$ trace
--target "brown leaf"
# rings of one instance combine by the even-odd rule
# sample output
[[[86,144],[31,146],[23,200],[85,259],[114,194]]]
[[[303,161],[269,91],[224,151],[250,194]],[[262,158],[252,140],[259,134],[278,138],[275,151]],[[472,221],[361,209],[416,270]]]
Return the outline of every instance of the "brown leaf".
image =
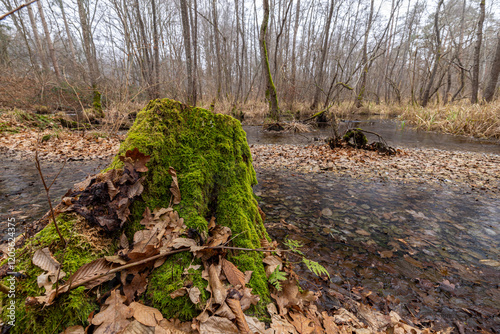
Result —
[[[128,324],[128,326],[119,334],[156,334],[155,327],[153,327],[147,326],[143,324],[136,320],[135,320]]]
[[[232,263],[226,259],[222,259],[222,268],[226,277],[229,282],[230,283],[235,287],[238,285],[245,286],[245,277],[243,273]]]
[[[59,334],[84,334],[85,332],[85,331],[83,327],[79,325],[75,325],[67,328],[62,332]]]
[[[214,229],[216,225],[215,222],[215,216],[212,216],[212,217],[208,225],[208,229],[209,231],[213,229],[213,227]]]
[[[136,181],[133,185],[128,188],[127,193],[128,198],[131,199],[143,193],[144,188],[142,184],[145,178],[146,177],[142,177]]]
[[[323,322],[323,326],[325,330],[325,334],[340,334],[340,330],[338,326],[335,324],[334,319],[333,317],[329,316],[327,312],[325,311],[322,312]]]
[[[183,287],[170,293],[170,297],[173,299],[177,298],[178,297],[184,296],[187,292],[187,288],[185,287]]]
[[[187,334],[194,333],[191,327],[191,322],[183,322],[185,323],[179,322],[181,321],[177,319],[173,319],[167,320],[168,319],[164,319],[160,321],[159,325],[155,327],[155,334]]]
[[[119,159],[124,162],[130,162],[132,166],[136,171],[141,172],[147,172],[148,168],[146,167],[146,163],[150,160],[150,156],[145,155],[138,150],[138,148],[134,148],[133,150],[128,150],[125,154],[125,156],[120,156]]]
[[[33,256],[32,260],[33,264],[46,271],[50,274],[54,274],[56,275],[59,270],[60,266],[59,262],[54,258],[48,247],[41,249],[37,250]],[[62,270],[59,274],[59,278],[65,277],[65,274]]]
[[[64,286],[73,286],[78,285],[87,280],[91,278],[108,272],[112,269],[112,265],[108,261],[103,258],[98,259],[84,265],[77,270],[68,280],[68,283]],[[85,288],[90,289],[102,283],[112,279],[115,277],[115,274],[110,274],[100,278],[90,281],[84,284]]]
[[[224,302],[217,310],[214,314],[218,316],[220,316],[226,318],[230,320],[234,320],[236,316],[235,315],[232,311],[230,307],[228,306],[226,302]]]
[[[123,232],[120,238],[120,247],[124,249],[128,249],[129,247],[129,242],[127,237],[125,233],[126,232]]]
[[[220,334],[235,333],[239,333],[238,329],[229,319],[216,316],[212,316],[206,321],[200,324],[200,333],[207,334]]]
[[[116,195],[120,193],[120,190],[117,189],[113,183],[112,180],[108,179],[107,181],[106,179],[106,183],[108,187],[108,193],[110,197],[111,200],[113,200]]]
[[[263,263],[267,265],[265,269],[266,273],[267,278],[268,277],[274,272],[276,268],[282,269],[282,260],[278,257],[274,255],[270,255],[265,257],[262,261]]]
[[[177,175],[175,170],[173,167],[169,167],[168,173],[172,176],[172,181],[171,185],[170,190],[174,197],[173,202],[174,205],[179,204],[181,201],[181,195],[177,178]]]
[[[188,288],[189,293],[189,297],[191,301],[195,304],[198,304],[200,301],[200,297],[201,293],[199,289],[197,287],[193,287],[189,289]]]
[[[274,329],[276,334],[280,333],[281,334],[295,334],[297,333],[294,326],[284,319],[278,315],[276,307],[273,303],[271,303],[267,305],[267,309],[272,319],[271,325],[270,325],[272,329]]]
[[[251,305],[257,305],[260,299],[260,297],[251,293],[252,289],[252,288],[245,287],[240,291],[244,294],[243,295],[240,301],[241,306],[243,310],[244,311],[245,311],[250,308]]]
[[[209,276],[209,283],[214,301],[215,304],[222,304],[226,298],[227,292],[222,283],[217,272],[216,266],[212,264],[209,268],[208,272]]]
[[[211,235],[208,239],[207,242],[207,246],[210,247],[214,247],[218,246],[227,242],[232,233],[230,228],[226,226],[216,225],[216,227],[211,231]]]
[[[156,326],[163,318],[161,312],[155,308],[146,306],[140,303],[132,302],[129,307],[134,310],[134,318],[141,323],[147,326]]]
[[[291,322],[299,333],[302,334],[309,334],[314,332],[315,330],[314,322],[309,319],[300,313],[290,313],[291,318],[292,316],[292,320]]]
[[[241,307],[240,301],[237,299],[227,298],[226,302],[235,316],[236,323],[240,333],[250,333],[250,329],[246,320],[245,316]]]
[[[177,238],[173,240],[173,242],[172,247],[176,249],[183,247],[188,247],[197,246],[196,242],[194,239],[186,238]]]
[[[117,333],[126,328],[131,321],[127,320],[133,316],[134,310],[131,308],[124,305],[125,297],[121,295],[118,290],[113,290],[110,296],[106,299],[105,304],[109,306],[97,314],[96,314],[92,320],[93,325],[99,326],[94,332],[94,334],[100,334]]]

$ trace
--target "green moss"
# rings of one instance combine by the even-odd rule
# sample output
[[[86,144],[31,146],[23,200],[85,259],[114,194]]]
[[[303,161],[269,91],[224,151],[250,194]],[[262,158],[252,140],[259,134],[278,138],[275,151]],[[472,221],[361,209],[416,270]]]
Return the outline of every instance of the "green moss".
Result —
[[[151,156],[144,184],[145,189],[142,195],[142,201],[137,201],[133,204],[130,225],[127,229],[129,238],[140,227],[138,223],[145,208],[167,207],[170,203],[171,195],[169,190],[172,179],[168,172],[169,165],[176,169],[182,197],[181,204],[174,207],[185,220],[186,226],[200,230],[207,230],[207,219],[215,215],[218,224],[230,227],[234,235],[239,235],[233,241],[234,247],[255,248],[260,247],[260,238],[267,237],[251,187],[257,183],[250,151],[244,132],[239,121],[227,115],[215,114],[205,109],[190,107],[169,99],[151,101],[139,114],[126,139],[122,144],[118,155],[122,155],[128,150],[136,147],[142,152]],[[191,255],[187,253],[168,259],[166,263],[152,273],[146,296],[151,302],[153,306],[159,308],[166,317],[178,316],[182,319],[189,319],[199,311],[185,296],[171,300],[168,294],[182,286],[182,279],[179,275],[191,262]],[[265,315],[265,306],[269,301],[269,293],[261,253],[240,251],[229,254],[229,258],[243,271],[250,270],[254,272],[249,285],[261,298],[261,303],[251,311],[255,314],[261,316]],[[190,278],[201,290],[205,283],[198,274]],[[119,168],[122,164],[116,156],[110,168]]]
[[[48,246],[55,258],[62,264],[62,270],[67,273],[66,279],[80,267],[85,264],[105,255],[113,254],[117,248],[115,244],[107,250],[98,252],[84,237],[77,233],[75,227],[79,222],[71,215],[61,215],[57,218],[59,228],[64,238],[69,241],[66,248],[61,245],[58,235],[53,224],[50,224],[16,252],[16,271],[26,274],[26,279],[17,279],[15,300],[16,306],[16,324],[9,333],[58,333],[68,326],[77,325],[86,326],[88,315],[93,311],[98,309],[95,296],[81,287],[71,291],[57,298],[54,304],[43,308],[39,306],[25,306],[26,297],[33,297],[42,295],[45,291],[37,286],[37,276],[43,273],[41,269],[33,265],[31,261],[34,251]],[[2,311],[2,318],[4,322],[9,321],[7,317],[9,310],[4,307]],[[8,305],[10,301],[7,295],[2,295],[2,305]],[[9,285],[7,280],[10,276],[3,278],[3,283]]]
[[[93,91],[93,101],[92,106],[97,118],[104,118],[105,115],[104,114],[101,103],[101,94],[94,86]]]

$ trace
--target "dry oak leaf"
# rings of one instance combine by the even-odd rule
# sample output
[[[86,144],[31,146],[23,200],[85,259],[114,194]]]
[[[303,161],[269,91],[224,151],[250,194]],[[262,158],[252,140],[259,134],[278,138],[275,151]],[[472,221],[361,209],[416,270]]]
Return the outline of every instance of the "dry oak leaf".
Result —
[[[230,284],[231,283],[235,288],[238,284],[239,285],[243,287],[245,286],[245,276],[234,264],[229,261],[225,259],[222,259],[222,268],[226,277]]]
[[[217,310],[214,314],[215,315],[220,316],[226,318],[230,320],[234,320],[236,317],[229,306],[228,306],[226,302],[224,302]]]
[[[222,334],[235,333],[239,333],[238,329],[235,324],[230,321],[229,319],[216,316],[212,316],[206,321],[200,324],[200,333],[207,334]]]
[[[108,307],[94,316],[92,320],[93,325],[99,326],[94,332],[94,334],[104,334],[117,333],[126,328],[131,321],[127,319],[132,317],[134,313],[133,309],[123,304],[127,297],[120,295],[119,290],[113,290],[110,296],[106,299],[105,303]]]
[[[122,332],[121,330],[120,334],[155,334],[157,333],[154,327],[147,326],[143,324],[136,320],[133,320]]]
[[[145,155],[138,150],[138,148],[133,148],[135,149],[126,151],[125,156],[120,156],[119,159],[126,164],[130,163],[132,168],[135,168],[136,171],[141,172],[147,172],[148,168],[146,167],[146,163],[150,160],[150,156]]]
[[[177,238],[173,240],[173,242],[172,247],[176,249],[183,247],[190,247],[197,246],[196,242],[194,239],[184,238]]]
[[[219,225],[215,225],[217,226],[211,231],[211,235],[208,239],[207,242],[207,246],[210,247],[214,247],[218,246],[227,242],[232,233],[230,228],[226,226]]]
[[[323,326],[325,330],[325,334],[340,334],[340,330],[338,326],[335,324],[334,319],[333,317],[329,316],[327,312],[323,310],[322,314]]]
[[[315,327],[314,322],[306,317],[300,313],[289,313],[292,319],[292,321],[291,322],[298,332],[298,333],[303,334],[309,334],[314,332],[316,328]]]
[[[173,204],[175,205],[180,203],[181,201],[181,195],[177,178],[177,175],[175,170],[173,167],[169,167],[168,173],[172,176],[172,181],[170,189],[174,197],[173,200]]]
[[[164,319],[160,321],[159,325],[155,327],[155,334],[187,334],[194,333],[191,326],[192,322],[182,322],[178,319],[172,319],[168,320]]]
[[[275,334],[275,333],[274,329],[270,328],[266,329],[266,325],[255,317],[252,317],[245,315],[245,318],[248,324],[251,333],[268,334]]]
[[[267,305],[267,309],[272,318],[271,327],[271,328],[275,330],[275,333],[286,334],[295,334],[297,333],[294,326],[280,316],[279,317],[278,312],[274,303],[271,303]]]
[[[129,307],[133,309],[134,313],[133,315],[136,320],[143,324],[147,326],[156,326],[163,318],[161,312],[155,308],[144,305],[136,302],[132,302]]]
[[[84,334],[85,332],[85,331],[83,327],[79,325],[75,325],[67,328],[62,332],[59,334]]]

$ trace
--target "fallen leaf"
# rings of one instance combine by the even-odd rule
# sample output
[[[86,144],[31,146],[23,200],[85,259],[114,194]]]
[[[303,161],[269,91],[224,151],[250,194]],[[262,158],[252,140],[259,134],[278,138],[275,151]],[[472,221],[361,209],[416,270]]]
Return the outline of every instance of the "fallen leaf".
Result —
[[[108,307],[95,315],[92,321],[93,325],[99,326],[94,332],[94,334],[102,334],[117,333],[126,328],[131,321],[127,319],[132,317],[134,313],[133,309],[123,304],[127,297],[120,295],[119,290],[113,290],[110,296],[106,299],[105,303]]]
[[[238,284],[239,285],[243,287],[245,286],[245,277],[243,273],[232,263],[226,259],[222,259],[222,268],[226,277],[230,284],[231,283],[235,288]]]
[[[143,305],[142,303],[133,302],[128,306],[134,310],[133,316],[136,320],[143,324],[147,326],[156,326],[163,318],[161,312],[155,308]]]
[[[181,201],[181,195],[177,178],[177,175],[175,170],[173,167],[169,167],[168,173],[172,176],[172,181],[171,185],[170,190],[174,197],[173,200],[173,204],[175,205],[180,203]]]
[[[309,334],[314,332],[315,330],[314,322],[309,319],[303,315],[299,313],[289,313],[292,318],[291,324],[293,325],[300,334]]]
[[[205,321],[200,324],[200,333],[207,334],[218,334],[235,333],[239,333],[238,329],[229,319],[216,316],[212,316]]]

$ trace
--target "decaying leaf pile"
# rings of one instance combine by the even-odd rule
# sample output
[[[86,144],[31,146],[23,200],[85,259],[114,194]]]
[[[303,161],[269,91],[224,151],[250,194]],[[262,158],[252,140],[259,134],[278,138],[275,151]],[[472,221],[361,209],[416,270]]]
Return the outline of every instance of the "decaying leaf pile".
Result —
[[[57,302],[57,297],[81,286],[90,291],[108,281],[115,282],[113,288],[99,298],[101,305],[100,311],[89,316],[87,328],[72,326],[61,333],[180,333],[300,333],[431,333],[430,330],[419,330],[408,325],[395,313],[384,315],[366,306],[351,300],[332,314],[325,311],[319,311],[315,303],[319,295],[310,291],[302,291],[297,284],[298,279],[286,257],[286,253],[277,248],[277,243],[262,238],[260,251],[266,254],[263,261],[268,279],[276,272],[281,272],[279,290],[275,285],[270,288],[275,302],[266,305],[271,319],[266,323],[243,313],[261,300],[247,285],[252,275],[252,271],[242,272],[226,256],[228,251],[237,252],[239,248],[231,247],[231,241],[240,235],[233,236],[229,227],[217,225],[214,217],[209,223],[207,232],[200,232],[187,229],[184,221],[172,207],[165,208],[145,209],[140,223],[145,228],[134,233],[132,243],[121,233],[120,248],[114,255],[99,258],[82,266],[69,277],[47,247],[34,251],[32,263],[44,271],[37,279],[38,286],[45,288],[45,294],[35,297],[27,297],[26,306],[38,304],[48,307]],[[63,200],[64,210],[77,212],[91,224],[101,229],[106,233],[122,231],[126,224],[130,205],[143,191],[141,172],[146,172],[149,158],[136,149],[128,152],[121,159],[124,163],[124,170],[111,170],[88,180],[72,189]],[[168,256],[180,252],[190,252],[194,258],[200,259],[203,265],[192,265],[184,270],[185,279],[184,286],[169,295],[174,299],[185,295],[203,311],[192,321],[183,323],[175,319],[164,319],[160,311],[141,302],[141,296],[146,290],[150,273],[165,262]],[[200,299],[201,291],[188,279],[192,270],[201,271],[201,277],[208,282],[207,287],[210,297],[206,300]],[[171,186],[173,203],[180,204],[181,196],[175,170],[171,167],[168,171],[173,178]],[[109,290],[104,284],[99,291]]]

